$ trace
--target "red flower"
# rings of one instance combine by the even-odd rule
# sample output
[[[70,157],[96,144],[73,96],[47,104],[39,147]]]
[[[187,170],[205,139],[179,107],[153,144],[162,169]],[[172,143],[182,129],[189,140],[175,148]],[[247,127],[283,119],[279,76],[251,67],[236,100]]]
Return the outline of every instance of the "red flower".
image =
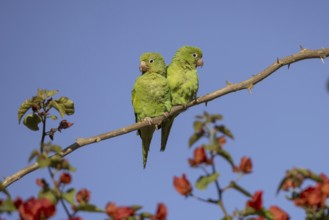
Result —
[[[115,220],[121,220],[127,218],[131,216],[134,216],[135,212],[131,207],[121,206],[119,207],[114,204],[116,203],[111,202],[109,203],[108,203],[106,207],[106,211],[107,215],[114,219]]]
[[[298,187],[299,183],[298,185],[298,182],[291,178],[287,179],[286,179],[282,185],[281,188],[282,190],[287,191],[291,188],[295,188]]]
[[[226,145],[227,140],[226,142],[226,137],[224,136],[219,136],[221,137],[217,138],[217,142],[219,147],[221,148],[225,143]]]
[[[256,191],[253,196],[251,200],[247,201],[246,206],[249,207],[254,208],[256,210],[260,210],[262,207],[262,193],[264,192],[260,191]]]
[[[21,219],[28,220],[37,220],[46,219],[51,217],[55,214],[56,210],[56,206],[50,202],[50,200],[43,198],[36,199],[33,197],[20,204],[18,208],[19,214]]]
[[[23,200],[19,197],[18,197],[14,200],[14,204],[16,208],[17,210],[23,202]]]
[[[320,178],[322,179],[322,183],[319,183],[317,186],[321,191],[323,195],[323,197],[327,198],[328,196],[329,198],[329,178],[324,174],[320,174]]]
[[[166,220],[168,211],[167,212],[167,208],[165,204],[163,203],[159,203],[157,209],[156,214],[150,218],[152,219],[150,220]]]
[[[45,189],[49,187],[49,186],[45,179],[41,178],[37,178],[36,180],[36,184],[42,188]]]
[[[247,174],[252,172],[252,160],[248,157],[245,156],[241,158],[241,160],[238,170],[243,173]]]
[[[90,191],[86,189],[82,189],[78,191],[76,195],[76,198],[77,202],[81,204],[82,203],[88,203],[90,199]]]
[[[322,194],[320,189],[315,187],[308,187],[300,193],[299,197],[294,199],[294,202],[296,206],[303,206],[313,208],[324,207],[325,203],[325,200]]]
[[[71,183],[72,179],[71,175],[68,173],[62,173],[60,177],[60,183],[64,184],[68,184]]]
[[[60,133],[62,129],[66,129],[72,126],[73,124],[74,123],[69,122],[66,120],[62,120],[59,125],[58,130]]]
[[[173,183],[176,190],[176,191],[182,195],[186,196],[190,195],[192,191],[192,187],[185,174],[183,174],[181,178],[179,177],[174,176],[174,181]]]
[[[197,166],[202,163],[208,164],[212,164],[212,160],[208,159],[205,151],[204,147],[198,147],[200,148],[195,148],[194,153],[194,157],[192,160],[191,158],[188,160],[190,165],[193,167]]]
[[[269,209],[269,210],[273,215],[274,216],[273,220],[289,220],[290,218],[288,214],[283,210],[277,206],[271,206]]]
[[[68,219],[70,220],[82,220],[84,219],[79,216],[75,216],[77,217],[72,217]]]

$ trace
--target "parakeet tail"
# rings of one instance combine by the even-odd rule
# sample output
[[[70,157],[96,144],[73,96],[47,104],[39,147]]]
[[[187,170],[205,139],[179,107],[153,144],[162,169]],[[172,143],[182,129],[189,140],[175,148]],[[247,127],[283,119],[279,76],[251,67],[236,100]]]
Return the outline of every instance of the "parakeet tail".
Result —
[[[175,117],[171,117],[167,119],[162,123],[161,128],[161,146],[160,151],[165,151],[165,150],[169,135],[170,135],[171,128],[173,124],[174,120]]]
[[[143,167],[145,170],[146,166],[148,157],[148,153],[150,148],[150,146],[154,131],[155,131],[155,127],[153,126],[148,126],[150,127],[142,128],[142,129],[140,133],[141,134],[142,142],[142,147],[143,163]]]

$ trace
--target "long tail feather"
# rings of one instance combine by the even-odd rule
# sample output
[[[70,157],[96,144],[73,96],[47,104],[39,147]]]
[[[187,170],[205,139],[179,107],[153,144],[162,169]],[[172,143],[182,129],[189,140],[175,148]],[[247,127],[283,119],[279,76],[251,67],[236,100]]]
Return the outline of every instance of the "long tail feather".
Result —
[[[161,146],[160,151],[165,151],[166,146],[167,144],[168,138],[170,134],[171,128],[173,124],[174,120],[175,117],[171,117],[167,119],[162,123],[161,128]]]
[[[148,157],[148,153],[150,148],[150,146],[155,128],[154,126],[148,126],[150,127],[143,128],[140,130],[140,134],[142,141],[142,147],[143,165],[144,170],[146,167]]]

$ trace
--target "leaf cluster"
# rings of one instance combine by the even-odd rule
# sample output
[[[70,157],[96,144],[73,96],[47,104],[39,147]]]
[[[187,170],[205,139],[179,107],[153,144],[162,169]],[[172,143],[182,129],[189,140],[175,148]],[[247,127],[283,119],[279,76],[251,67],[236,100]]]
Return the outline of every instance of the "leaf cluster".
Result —
[[[49,114],[50,109],[55,109],[59,114],[62,118],[66,115],[73,115],[75,110],[74,106],[74,102],[67,97],[63,96],[57,99],[53,99],[53,96],[57,94],[59,90],[42,90],[38,89],[37,94],[30,99],[26,99],[20,106],[18,110],[18,122],[20,123],[23,117],[23,124],[28,128],[33,131],[39,131],[39,124],[46,119],[44,118],[50,118],[57,121],[57,116]],[[32,113],[25,115],[29,110],[32,110]]]

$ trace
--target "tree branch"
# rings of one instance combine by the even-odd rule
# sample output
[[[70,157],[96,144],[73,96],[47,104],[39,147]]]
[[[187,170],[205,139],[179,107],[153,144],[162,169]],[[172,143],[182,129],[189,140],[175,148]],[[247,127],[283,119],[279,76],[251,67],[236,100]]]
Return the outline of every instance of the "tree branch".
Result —
[[[290,66],[293,63],[306,59],[311,59],[316,58],[321,59],[324,63],[324,59],[329,56],[329,48],[325,48],[316,50],[311,50],[301,47],[300,51],[292,55],[285,57],[281,59],[277,58],[277,60],[268,67],[262,71],[248,79],[244,81],[237,83],[229,83],[224,87],[220,89],[208,94],[197,98],[189,103],[185,106],[174,106],[168,116],[176,115],[181,112],[185,111],[186,109],[200,104],[209,102],[222,96],[237,91],[246,89],[250,91],[253,87],[255,85],[263,80],[280,68],[286,65]],[[87,138],[80,138],[76,140],[77,141],[64,149],[59,154],[62,158],[74,151],[84,146],[95,143],[118,136],[123,135],[144,127],[148,126],[148,121],[143,121],[112,131],[108,132],[98,135]],[[23,177],[29,173],[33,172],[39,168],[39,164],[37,162],[20,170],[14,174],[5,178],[0,184],[0,191],[6,189],[10,185]],[[159,125],[165,118],[164,116],[160,116],[152,119],[153,123]]]

